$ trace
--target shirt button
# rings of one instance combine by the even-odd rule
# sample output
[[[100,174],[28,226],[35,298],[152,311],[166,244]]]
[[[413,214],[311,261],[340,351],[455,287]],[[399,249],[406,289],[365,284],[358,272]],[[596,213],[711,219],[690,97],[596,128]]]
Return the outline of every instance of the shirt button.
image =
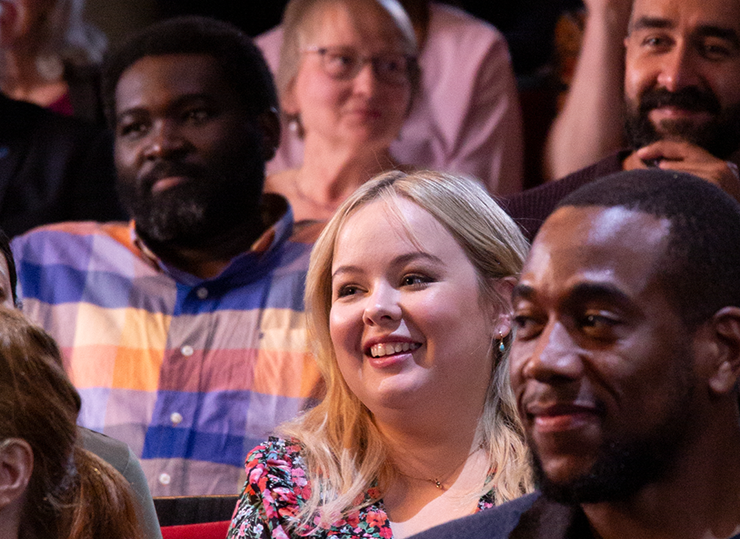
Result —
[[[209,293],[207,289],[205,287],[201,287],[196,290],[196,294],[199,299],[203,300],[207,298]]]
[[[176,412],[175,412],[171,414],[170,418],[173,425],[178,425],[183,421],[183,417],[180,413]]]
[[[163,474],[160,474],[158,479],[161,484],[166,486],[170,484],[171,480],[171,476],[170,475],[166,473],[161,473]]]
[[[182,355],[188,357],[193,355],[194,351],[193,347],[189,345],[185,345],[181,347],[181,351]]]

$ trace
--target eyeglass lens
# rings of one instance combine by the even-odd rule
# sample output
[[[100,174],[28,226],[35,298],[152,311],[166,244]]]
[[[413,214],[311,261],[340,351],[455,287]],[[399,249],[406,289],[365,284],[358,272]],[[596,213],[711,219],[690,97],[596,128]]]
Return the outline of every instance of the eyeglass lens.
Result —
[[[323,68],[329,76],[338,79],[352,79],[360,72],[365,63],[370,62],[376,75],[380,80],[390,84],[403,84],[408,82],[410,58],[404,54],[396,53],[387,53],[375,55],[370,57],[361,55],[354,49],[325,47],[314,50],[321,56]],[[307,52],[315,52],[310,50]]]

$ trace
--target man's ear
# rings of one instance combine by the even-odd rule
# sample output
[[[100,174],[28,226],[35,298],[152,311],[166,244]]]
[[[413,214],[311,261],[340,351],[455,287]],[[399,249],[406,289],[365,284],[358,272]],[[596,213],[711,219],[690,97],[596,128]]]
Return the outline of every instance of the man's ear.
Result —
[[[279,113],[273,106],[270,109],[259,114],[257,118],[257,123],[262,134],[263,148],[263,158],[265,162],[269,161],[274,157],[281,140],[281,127]]]
[[[0,444],[0,510],[22,497],[29,483],[33,469],[33,450],[25,440],[17,438],[10,438]]]
[[[712,344],[711,348],[713,357],[711,362],[708,366],[710,370],[708,378],[710,390],[717,394],[727,394],[735,389],[740,373],[740,308],[729,306],[721,309],[706,323],[705,328],[708,332],[706,336]]]

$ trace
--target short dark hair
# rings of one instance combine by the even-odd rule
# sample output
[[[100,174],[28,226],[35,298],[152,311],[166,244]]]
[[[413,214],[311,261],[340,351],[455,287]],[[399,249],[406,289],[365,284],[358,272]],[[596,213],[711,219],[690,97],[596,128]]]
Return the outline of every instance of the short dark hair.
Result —
[[[567,206],[581,207],[585,206],[622,207],[670,221],[669,243],[658,261],[656,273],[665,288],[668,299],[673,302],[687,328],[693,329],[707,320],[724,306],[740,306],[740,205],[719,188],[702,179],[689,174],[655,169],[641,169],[613,174],[582,187],[561,201],[555,209]]]
[[[277,111],[279,107],[276,89],[272,76],[261,52],[247,35],[231,24],[205,17],[189,16],[173,18],[152,25],[133,35],[107,57],[103,65],[102,90],[106,116],[110,125],[115,127],[115,94],[117,85],[123,72],[143,57],[173,54],[204,54],[213,57],[219,65],[227,82],[236,90],[249,113],[255,116],[272,108]]]

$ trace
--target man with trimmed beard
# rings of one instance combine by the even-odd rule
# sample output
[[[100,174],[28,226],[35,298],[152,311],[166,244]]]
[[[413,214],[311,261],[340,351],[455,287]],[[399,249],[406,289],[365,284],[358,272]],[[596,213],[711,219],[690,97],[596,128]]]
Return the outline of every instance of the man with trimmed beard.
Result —
[[[419,539],[497,538],[542,539],[673,539],[740,538],[740,412],[738,404],[738,377],[740,369],[740,206],[717,187],[689,174],[649,169],[621,172],[587,185],[564,199],[540,229],[512,297],[516,332],[510,355],[511,384],[532,453],[540,492],[420,534]]]
[[[291,209],[282,197],[262,194],[265,162],[273,155],[280,136],[276,93],[269,71],[259,51],[245,35],[226,23],[196,17],[170,20],[145,30],[114,51],[104,67],[103,91],[109,120],[115,132],[115,159],[120,197],[134,219],[129,223],[68,223],[41,228],[13,241],[25,313],[46,328],[62,346],[68,372],[83,398],[80,425],[125,441],[140,458],[154,496],[236,494],[241,486],[244,455],[278,424],[294,416],[305,405],[320,377],[307,351],[302,299],[312,235],[310,227],[295,235]]]
[[[556,181],[511,197],[507,202],[509,212],[526,231],[531,238],[562,197],[594,179],[619,171],[653,167],[692,173],[718,185],[736,199],[740,199],[740,176],[737,165],[740,160],[740,0],[635,0],[625,41],[625,96],[626,130],[630,148]]]

